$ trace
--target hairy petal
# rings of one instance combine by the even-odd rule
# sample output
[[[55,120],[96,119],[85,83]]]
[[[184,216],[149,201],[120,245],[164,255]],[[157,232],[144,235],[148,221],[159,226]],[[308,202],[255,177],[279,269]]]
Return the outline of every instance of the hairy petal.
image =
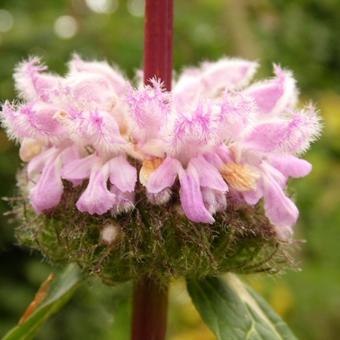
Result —
[[[290,133],[284,142],[282,147],[285,151],[290,153],[299,154],[305,152],[309,148],[311,143],[312,143],[318,139],[320,135],[322,127],[320,118],[317,111],[313,105],[308,105],[305,109],[301,111],[294,114],[289,124],[289,129]]]
[[[36,56],[30,59],[19,64],[15,70],[14,77],[16,88],[22,97],[27,100],[32,100],[39,99],[44,101],[48,101],[51,90],[55,88],[60,85],[62,77],[43,72],[47,70],[47,69]]]
[[[256,111],[256,106],[252,98],[243,94],[242,92],[226,92],[222,101],[221,110],[219,120],[219,133],[223,140],[237,140],[241,136],[243,131],[248,127],[251,122]]]
[[[30,138],[41,140],[56,140],[61,138],[59,137],[65,137],[65,131],[63,127],[54,116],[57,110],[53,105],[48,104],[41,102],[33,102],[17,107],[7,102],[3,106],[1,115],[3,124],[10,136],[17,139]]]
[[[298,112],[288,119],[276,119],[272,121],[257,124],[248,134],[245,138],[245,143],[250,147],[263,152],[272,152],[299,153],[308,149],[311,143],[317,139],[320,133],[320,123],[317,114],[313,110]]]
[[[131,165],[127,160],[125,156],[119,156],[114,158],[109,161],[110,173],[110,182],[122,192],[133,192],[134,190],[137,179],[137,173],[136,168]]]
[[[276,120],[271,122],[267,122],[261,123],[255,126],[248,134],[245,139],[245,143],[251,148],[264,152],[269,152],[278,151],[282,149],[282,147],[289,135],[290,131],[288,122],[284,120],[280,120]]]
[[[117,215],[121,213],[126,213],[133,209],[134,207],[134,199],[135,193],[133,192],[123,192],[121,191],[113,185],[112,185],[110,189],[110,190],[115,196],[115,203],[111,210],[111,214],[113,215]]]
[[[278,114],[287,109],[292,108],[296,104],[297,98],[297,94],[296,83],[290,71],[284,71],[278,66],[274,65],[275,78],[269,80],[255,83],[245,90],[244,93],[254,99],[260,114]]]
[[[190,163],[188,167],[185,171],[182,167],[179,172],[180,190],[180,196],[181,204],[186,216],[193,222],[210,223],[210,224],[214,222],[214,219],[210,213],[206,208],[204,204],[200,186],[199,177],[196,170]]]
[[[170,98],[170,94],[163,89],[162,83],[153,78],[152,82],[152,86],[146,86],[140,89],[136,90],[131,89],[126,97],[130,108],[131,120],[130,118],[131,132],[133,137],[141,148],[149,153],[154,154],[157,150],[162,151],[163,148],[161,147],[163,134],[164,134],[171,111]]]
[[[246,85],[253,76],[257,68],[257,63],[238,59],[233,59],[225,58],[215,62],[205,62],[198,68],[192,68],[184,71],[178,80],[174,88],[175,100],[180,104],[197,100],[201,94],[203,94],[208,97],[212,97],[218,95],[218,92],[228,89],[237,89]]]
[[[162,191],[167,188],[171,187],[174,183],[177,177],[178,172],[181,166],[177,159],[167,157],[161,164],[150,176],[146,184],[147,191],[154,194],[158,193]]]
[[[86,212],[92,215],[95,214],[101,215],[105,213],[111,209],[114,205],[115,201],[115,195],[109,191],[108,187],[109,169],[109,164],[107,163],[103,165],[99,161],[96,165],[92,167],[88,185],[85,191],[81,195],[76,204],[78,210],[82,212]]]
[[[105,78],[110,81],[110,83],[114,89],[118,94],[123,94],[124,90],[125,90],[128,83],[125,79],[121,72],[114,68],[110,66],[107,62],[91,61],[86,61],[82,59],[77,55],[75,54],[72,59],[69,63],[70,74],[88,73],[96,75],[100,75],[100,76]]]

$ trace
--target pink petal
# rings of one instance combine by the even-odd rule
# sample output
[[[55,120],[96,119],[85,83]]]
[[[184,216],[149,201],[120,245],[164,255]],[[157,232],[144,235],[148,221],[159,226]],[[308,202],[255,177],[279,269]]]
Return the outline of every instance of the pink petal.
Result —
[[[269,163],[268,161],[262,161],[260,168],[262,168],[263,172],[263,174],[262,172],[263,177],[267,175],[269,176],[283,189],[286,187],[288,178],[282,173],[270,164]]]
[[[252,98],[243,94],[242,92],[226,92],[223,99],[221,109],[220,118],[219,116],[220,124],[219,128],[221,136],[224,140],[229,139],[234,140],[239,138],[252,121],[254,115],[256,111],[256,106]]]
[[[76,129],[75,134],[79,135],[83,138],[86,143],[94,145],[97,149],[104,153],[109,152],[116,151],[120,151],[127,145],[127,141],[120,135],[119,127],[114,117],[109,113],[105,111],[93,111],[87,112],[82,115],[83,116],[75,118],[76,125]]]
[[[78,55],[74,55],[72,59],[69,64],[70,72],[71,74],[76,73],[90,73],[99,75],[108,79],[114,88],[117,93],[122,94],[126,88],[127,82],[121,72],[111,67],[108,63],[104,62],[92,61],[86,61],[81,59]]]
[[[279,67],[274,65],[275,77],[271,80],[255,83],[243,92],[254,99],[261,114],[277,114],[289,108],[292,108],[296,104],[297,98],[297,91],[295,81],[290,71],[284,71]]]
[[[235,161],[233,155],[228,147],[224,144],[217,148],[217,153],[218,157],[222,160],[223,163],[227,163],[230,162]]]
[[[83,212],[87,212],[92,215],[95,214],[101,215],[105,213],[112,208],[115,202],[115,195],[108,190],[109,164],[107,163],[103,165],[99,162],[92,168],[88,185],[85,191],[81,195],[76,204],[79,211]]]
[[[270,175],[263,176],[264,194],[264,205],[267,216],[273,225],[284,228],[293,226],[296,222],[299,214],[298,210],[293,201],[288,198],[285,194],[280,186]]]
[[[61,154],[62,161],[63,165],[67,164],[75,160],[80,158],[80,154],[79,149],[77,146],[73,145],[72,146],[65,148]]]
[[[85,72],[81,73],[72,74],[67,77],[65,81],[65,88],[69,89],[70,92],[74,98],[78,101],[101,104],[101,108],[106,102],[110,102],[113,106],[116,102],[117,98],[114,89],[108,79],[98,74],[94,74]]]
[[[168,157],[163,162],[150,176],[147,182],[146,188],[149,193],[153,193],[155,194],[160,192],[167,188],[171,187],[174,183],[177,177],[178,172],[181,165],[176,159]]]
[[[208,153],[204,154],[205,159],[211,164],[215,167],[219,169],[224,165],[224,163],[217,153],[209,152],[211,153]]]
[[[259,124],[254,127],[245,138],[245,143],[251,148],[264,152],[295,152],[295,150],[300,149],[300,145],[306,143],[307,137],[304,133],[304,123],[300,118],[300,116],[296,115],[289,120],[277,119],[273,121]]]
[[[45,72],[47,68],[41,64],[39,58],[35,57],[30,59],[19,64],[16,69],[14,74],[14,78],[17,90],[18,90],[23,98],[27,100],[41,99],[47,101],[49,97],[49,94],[52,89],[57,87],[60,83],[62,78]]]
[[[262,186],[258,184],[256,190],[244,192],[242,192],[242,195],[246,203],[250,205],[256,205],[263,196],[263,193]]]
[[[260,123],[251,130],[245,138],[245,141],[248,146],[260,151],[269,152],[276,151],[296,154],[307,150],[312,142],[316,140],[320,134],[321,127],[320,123],[320,119],[317,113],[313,107],[308,107],[308,108],[300,112],[295,113],[289,117],[282,119],[276,119],[269,122]]]
[[[201,93],[208,97],[212,97],[218,94],[219,91],[229,89],[236,89],[245,86],[250,80],[254,74],[257,68],[257,63],[239,59],[231,59],[225,58],[215,62],[206,62],[202,64],[200,68],[189,69],[182,73],[174,88],[174,92],[177,100],[181,103],[190,102],[197,99]]]
[[[310,144],[318,139],[320,135],[322,127],[321,124],[321,120],[316,109],[311,105],[310,105],[301,111],[293,114],[288,124],[289,132],[286,139],[282,142],[282,149],[287,152],[297,154],[306,151],[310,146]]]
[[[131,165],[124,156],[120,156],[112,159],[108,162],[110,167],[110,182],[115,186],[122,192],[133,192],[134,190],[137,179],[137,173],[136,168]]]
[[[61,199],[63,191],[63,186],[60,174],[61,160],[59,156],[57,158],[52,160],[50,159],[48,163],[46,163],[44,167],[41,175],[36,185],[31,189],[30,193],[30,197],[32,205],[35,210],[38,214],[49,209],[53,208],[58,205]]]
[[[180,189],[180,196],[181,204],[186,216],[193,222],[208,223],[213,223],[214,219],[207,209],[204,204],[202,195],[200,187],[199,177],[195,168],[190,164],[186,170],[180,169],[179,173]]]
[[[61,172],[62,178],[67,180],[71,182],[75,185],[77,185],[81,184],[83,180],[89,178],[90,176],[92,167],[98,162],[98,158],[96,155],[92,154],[84,158],[78,159],[71,161],[64,165]]]
[[[55,117],[55,114],[58,110],[58,108],[52,105],[41,102],[37,102],[32,105],[28,105],[21,108],[21,112],[26,115],[32,129],[35,129],[37,132],[45,135],[54,137],[55,136],[62,135],[64,131],[63,127],[60,123]]]
[[[59,110],[52,105],[41,102],[32,102],[17,107],[7,102],[4,103],[2,110],[2,114],[4,125],[7,129],[9,134],[14,137],[21,138],[25,137],[37,139],[45,139],[48,137],[61,137],[65,132],[63,127],[53,115]]]
[[[245,141],[250,147],[260,151],[267,152],[273,151],[280,148],[284,139],[287,135],[287,124],[282,121],[277,121],[273,122],[269,122],[261,123],[255,126],[250,132],[246,138]]]
[[[59,152],[59,150],[54,147],[52,147],[42,152],[36,156],[30,161],[29,162],[27,166],[27,174],[29,179],[32,179],[35,175],[40,173],[43,169],[46,163],[47,163],[56,158],[56,157]]]
[[[226,192],[228,189],[228,187],[220,173],[213,165],[208,162],[201,156],[194,158],[189,162],[196,170],[198,174],[199,178],[200,186],[209,188],[217,191]]]
[[[238,59],[234,58],[234,59],[225,58],[215,62],[209,62],[203,63],[202,67],[203,73],[203,78],[207,89],[213,86],[225,89],[233,89],[242,87],[246,85],[251,79],[255,73],[258,66],[257,62],[251,62],[246,60]]]
[[[283,155],[281,156],[274,156],[270,158],[271,165],[281,172],[284,176],[291,177],[297,178],[307,176],[311,172],[312,168],[312,164],[304,160],[291,155]]]

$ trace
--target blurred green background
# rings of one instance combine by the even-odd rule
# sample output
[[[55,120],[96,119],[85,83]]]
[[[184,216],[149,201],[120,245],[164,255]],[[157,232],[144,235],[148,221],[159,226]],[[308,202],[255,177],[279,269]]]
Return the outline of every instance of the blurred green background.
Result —
[[[214,60],[224,55],[244,57],[261,61],[260,75],[270,75],[272,61],[293,70],[301,89],[302,103],[311,97],[320,109],[324,120],[324,132],[321,139],[305,157],[315,165],[311,176],[292,184],[301,213],[296,235],[307,240],[300,251],[301,272],[292,272],[276,277],[258,275],[246,279],[263,295],[291,326],[300,339],[317,340],[338,339],[340,332],[340,161],[340,0],[184,0],[176,0],[175,21],[174,61],[176,70],[206,59]],[[54,72],[64,72],[66,62],[74,51],[87,58],[106,59],[119,65],[130,76],[142,66],[143,40],[143,0],[0,0],[0,101],[15,98],[12,76],[14,66],[29,55],[40,55]],[[48,322],[39,334],[38,339],[126,339],[129,326],[129,285],[111,289],[92,279],[87,287],[82,288],[64,310]],[[33,297],[36,290],[52,269],[45,259],[15,245],[13,226],[4,214],[8,209],[7,203],[1,200],[0,273],[0,336],[15,324]],[[208,340],[214,338],[200,320],[185,292],[184,282],[178,281],[172,287],[168,338],[172,340]],[[20,165],[16,147],[6,139],[5,134],[0,130],[0,196],[14,195],[16,170]]]

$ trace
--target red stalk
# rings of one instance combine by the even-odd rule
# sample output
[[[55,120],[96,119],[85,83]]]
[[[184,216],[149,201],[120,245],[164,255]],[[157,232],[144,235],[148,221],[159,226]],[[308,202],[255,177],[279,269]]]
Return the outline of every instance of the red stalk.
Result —
[[[163,81],[166,89],[170,91],[171,90],[172,68],[172,48],[173,26],[173,0],[146,0],[145,7],[145,30],[144,53],[144,83],[148,85],[150,78],[157,77]]]
[[[172,69],[172,47],[173,25],[173,0],[146,0],[145,5],[145,30],[144,53],[144,83],[149,85],[151,79],[156,77],[163,82],[166,90],[171,91]],[[149,277],[144,277],[134,284],[132,327],[132,340],[164,340],[166,331],[168,300],[168,287],[160,284],[157,280]]]
[[[156,281],[151,278],[144,277],[134,284],[133,309],[132,340],[165,340],[167,318],[168,298],[168,286],[160,286],[159,282]]]

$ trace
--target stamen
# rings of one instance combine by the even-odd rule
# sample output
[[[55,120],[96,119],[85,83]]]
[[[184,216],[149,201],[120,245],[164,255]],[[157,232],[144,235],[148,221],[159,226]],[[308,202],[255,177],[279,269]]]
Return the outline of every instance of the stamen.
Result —
[[[67,112],[63,111],[58,111],[54,114],[53,118],[57,119],[60,123],[61,122],[69,118],[69,114]]]
[[[143,161],[143,164],[140,171],[139,177],[141,184],[143,184],[145,187],[151,174],[162,164],[163,160],[162,158],[154,158],[152,159],[147,159]]]
[[[229,185],[233,188],[238,191],[247,191],[254,190],[256,187],[257,181],[260,177],[258,173],[253,169],[246,165],[232,162],[223,165],[220,171],[223,177]]]

